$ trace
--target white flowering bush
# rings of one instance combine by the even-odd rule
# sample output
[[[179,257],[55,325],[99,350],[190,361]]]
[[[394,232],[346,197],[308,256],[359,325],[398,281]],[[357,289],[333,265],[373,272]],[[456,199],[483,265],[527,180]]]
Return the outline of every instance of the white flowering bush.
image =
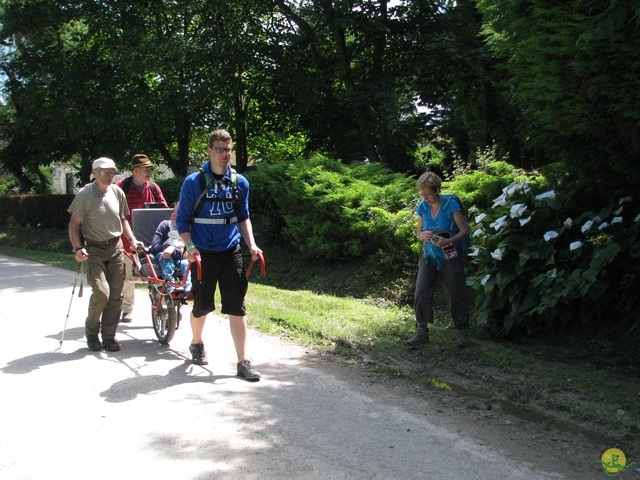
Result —
[[[625,315],[638,327],[638,314],[630,306],[638,306],[638,267],[640,263],[640,244],[638,240],[640,217],[634,210],[632,198],[623,198],[614,206],[599,213],[587,212],[576,218],[567,218],[563,215],[560,202],[553,190],[536,195],[527,183],[513,183],[504,189],[491,208],[484,212],[470,210],[470,220],[474,245],[468,255],[471,259],[468,283],[476,292],[475,316],[479,326],[495,334],[504,335],[517,332],[532,333],[561,327],[576,319],[592,320],[594,316],[606,314],[610,316]]]

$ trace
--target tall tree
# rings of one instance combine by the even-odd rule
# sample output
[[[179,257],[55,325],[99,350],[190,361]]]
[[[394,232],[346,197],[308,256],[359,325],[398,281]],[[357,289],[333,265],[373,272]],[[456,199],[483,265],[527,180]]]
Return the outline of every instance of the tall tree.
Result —
[[[8,78],[7,89],[10,101],[16,112],[16,133],[4,155],[6,164],[16,164],[15,175],[19,174],[20,164],[24,166],[46,165],[55,159],[67,158],[76,151],[85,159],[84,175],[88,178],[87,162],[91,157],[118,146],[117,126],[111,123],[118,115],[111,100],[118,92],[118,74],[111,59],[104,55],[101,45],[78,18],[74,9],[60,9],[54,2],[5,2],[3,11],[2,36],[5,47],[2,68]],[[94,75],[94,71],[103,71],[103,76]]]
[[[414,96],[406,88],[407,83],[402,70],[397,68],[389,54],[392,16],[386,0],[292,2],[277,0],[278,7],[291,26],[279,60],[283,68],[276,94],[286,97],[300,117],[300,122],[310,134],[312,145],[334,152],[346,160],[362,160],[381,161],[400,169],[407,169],[407,152],[413,148],[412,141],[405,128],[410,121]]]
[[[484,34],[490,47],[504,59],[510,92],[510,102],[522,112],[522,120],[518,126],[520,132],[545,160],[562,160],[571,173],[571,183],[583,190],[586,184],[593,194],[588,200],[598,199],[597,191],[609,196],[613,191],[618,195],[637,191],[640,180],[640,93],[638,86],[640,75],[640,30],[636,22],[630,21],[634,12],[627,11],[625,20],[596,36],[587,36],[610,14],[607,3],[576,0],[560,4],[546,0],[513,1],[509,0],[478,0],[478,6],[484,17]]]
[[[414,0],[400,4],[397,9],[399,20],[398,25],[400,39],[394,52],[399,67],[404,69],[419,103],[425,109],[423,135],[432,142],[452,146],[451,156],[473,164],[476,152],[494,144],[498,146],[500,155],[510,154],[524,166],[526,150],[523,144],[514,133],[514,126],[517,113],[504,98],[505,85],[499,68],[502,60],[487,49],[479,34],[482,27],[482,17],[471,0],[450,1]]]
[[[18,129],[21,133],[4,153],[17,161],[35,147],[31,155],[44,165],[61,158],[61,154],[80,153],[83,159],[83,182],[89,179],[90,159],[98,155],[110,155],[124,166],[133,152],[160,153],[175,174],[185,175],[191,159],[191,140],[194,132],[222,126],[234,127],[240,148],[238,156],[240,171],[247,165],[247,110],[250,104],[253,75],[246,74],[258,65],[253,43],[260,35],[260,21],[269,2],[233,2],[190,0],[176,2],[161,0],[132,3],[118,0],[104,0],[93,2],[8,0],[2,6],[2,37],[7,48],[1,65],[9,78],[7,92],[16,108]],[[40,141],[29,147],[27,133]],[[204,146],[197,145],[197,152],[204,152]]]

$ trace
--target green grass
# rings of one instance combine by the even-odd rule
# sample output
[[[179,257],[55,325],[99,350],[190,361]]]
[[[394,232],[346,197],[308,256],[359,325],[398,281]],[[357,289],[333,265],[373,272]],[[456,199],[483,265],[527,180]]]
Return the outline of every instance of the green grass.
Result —
[[[247,307],[251,313],[251,324],[268,333],[282,335],[318,348],[347,349],[370,348],[377,342],[384,341],[392,335],[396,344],[399,340],[399,331],[405,331],[410,319],[410,313],[407,308],[382,308],[362,301],[331,295],[314,293],[307,290],[286,290],[258,284],[252,284],[247,297]]]
[[[575,345],[571,348],[542,344],[528,345],[483,340],[474,335],[471,348],[461,351],[453,347],[456,336],[441,296],[437,298],[436,322],[430,330],[432,343],[425,348],[412,350],[405,347],[403,341],[414,332],[413,313],[405,301],[413,272],[389,272],[386,278],[367,262],[336,265],[313,263],[283,249],[265,249],[267,275],[262,277],[254,270],[246,302],[251,326],[272,335],[276,335],[319,352],[331,355],[334,360],[358,363],[381,374],[410,380],[412,384],[435,392],[453,390],[470,399],[489,402],[498,399],[529,410],[528,417],[550,415],[570,424],[579,424],[605,435],[619,439],[627,448],[640,445],[640,374],[636,364],[621,362],[608,352],[599,352],[590,345]],[[65,231],[48,231],[3,227],[0,231],[0,253],[73,270],[78,267],[69,249],[69,242]]]

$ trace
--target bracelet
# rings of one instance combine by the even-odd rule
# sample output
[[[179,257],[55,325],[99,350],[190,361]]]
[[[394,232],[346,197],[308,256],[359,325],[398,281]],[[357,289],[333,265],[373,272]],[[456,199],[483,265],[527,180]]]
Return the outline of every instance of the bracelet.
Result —
[[[188,253],[191,249],[196,248],[194,244],[191,242],[189,242],[186,246],[185,248]]]
[[[77,253],[79,249],[80,250],[81,250],[85,247],[79,247],[75,249],[74,252],[75,253]]]

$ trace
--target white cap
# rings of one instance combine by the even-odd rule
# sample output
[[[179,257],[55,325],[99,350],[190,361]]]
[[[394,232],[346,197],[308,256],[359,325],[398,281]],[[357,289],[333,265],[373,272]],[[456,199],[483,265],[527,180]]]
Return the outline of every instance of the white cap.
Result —
[[[101,157],[93,161],[92,168],[95,169],[106,169],[110,168],[118,170],[115,164],[115,163],[112,159],[105,157]]]

